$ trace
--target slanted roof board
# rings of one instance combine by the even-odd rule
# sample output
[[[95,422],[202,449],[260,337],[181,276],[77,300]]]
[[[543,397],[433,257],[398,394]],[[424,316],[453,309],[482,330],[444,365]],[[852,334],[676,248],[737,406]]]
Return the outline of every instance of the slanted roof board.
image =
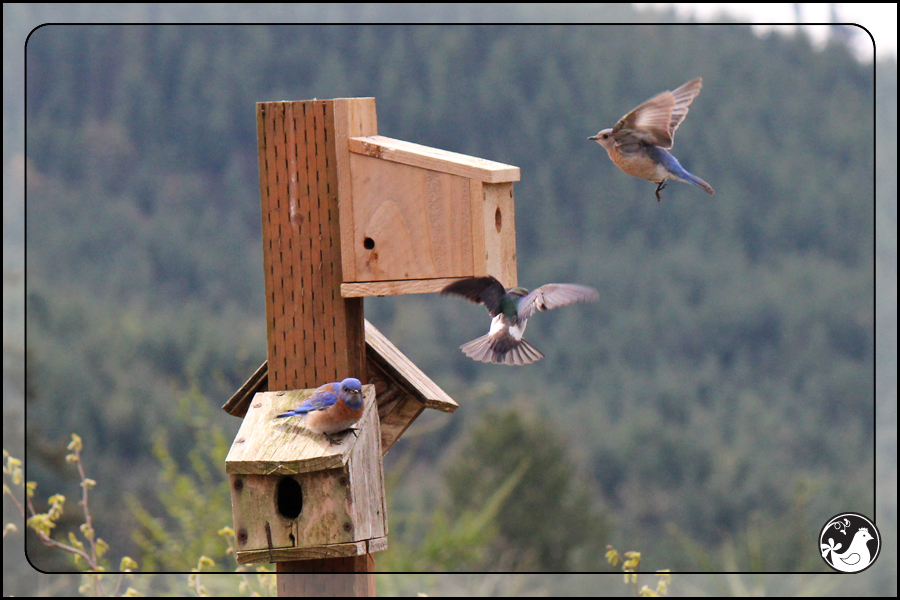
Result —
[[[497,183],[520,181],[520,171],[518,167],[488,160],[377,135],[348,138],[350,152],[432,170],[465,177],[488,183]]]

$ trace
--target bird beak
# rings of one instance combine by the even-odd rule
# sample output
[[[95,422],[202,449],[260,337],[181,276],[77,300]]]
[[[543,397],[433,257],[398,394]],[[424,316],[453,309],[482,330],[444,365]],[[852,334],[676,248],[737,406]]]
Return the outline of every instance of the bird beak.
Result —
[[[592,136],[586,139],[593,140],[597,140],[599,137],[599,133],[598,135]]]

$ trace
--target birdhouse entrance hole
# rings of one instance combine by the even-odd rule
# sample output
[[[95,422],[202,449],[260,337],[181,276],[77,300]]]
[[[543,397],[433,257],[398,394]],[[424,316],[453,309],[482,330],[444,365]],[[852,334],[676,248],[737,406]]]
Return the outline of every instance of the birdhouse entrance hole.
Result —
[[[277,486],[277,507],[279,514],[288,519],[295,519],[300,515],[303,506],[302,489],[299,483],[290,477],[283,477]]]

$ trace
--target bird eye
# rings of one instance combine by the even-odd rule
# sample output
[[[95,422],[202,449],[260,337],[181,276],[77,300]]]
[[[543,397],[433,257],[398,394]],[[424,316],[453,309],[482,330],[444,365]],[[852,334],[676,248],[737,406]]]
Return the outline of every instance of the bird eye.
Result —
[[[609,135],[610,134],[603,134],[603,139],[608,139]]]

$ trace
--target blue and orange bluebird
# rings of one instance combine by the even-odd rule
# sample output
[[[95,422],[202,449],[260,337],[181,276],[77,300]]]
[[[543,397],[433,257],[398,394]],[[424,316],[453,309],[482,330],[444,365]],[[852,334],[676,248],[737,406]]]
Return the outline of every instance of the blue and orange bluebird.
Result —
[[[316,433],[322,433],[333,444],[340,444],[329,434],[341,432],[350,428],[361,418],[363,411],[364,398],[362,394],[360,381],[355,378],[347,378],[342,381],[325,384],[316,389],[313,395],[296,408],[277,415],[276,419],[294,416],[300,416],[304,418],[307,428]]]
[[[660,191],[665,188],[665,181],[669,179],[690,183],[705,190],[709,194],[715,193],[709,184],[685,170],[674,156],[667,152],[673,145],[674,132],[687,115],[689,106],[702,88],[702,78],[695,78],[675,90],[663,92],[648,100],[621,118],[613,128],[603,130],[588,139],[594,140],[606,149],[612,161],[625,173],[657,183],[656,198],[660,200]]]

